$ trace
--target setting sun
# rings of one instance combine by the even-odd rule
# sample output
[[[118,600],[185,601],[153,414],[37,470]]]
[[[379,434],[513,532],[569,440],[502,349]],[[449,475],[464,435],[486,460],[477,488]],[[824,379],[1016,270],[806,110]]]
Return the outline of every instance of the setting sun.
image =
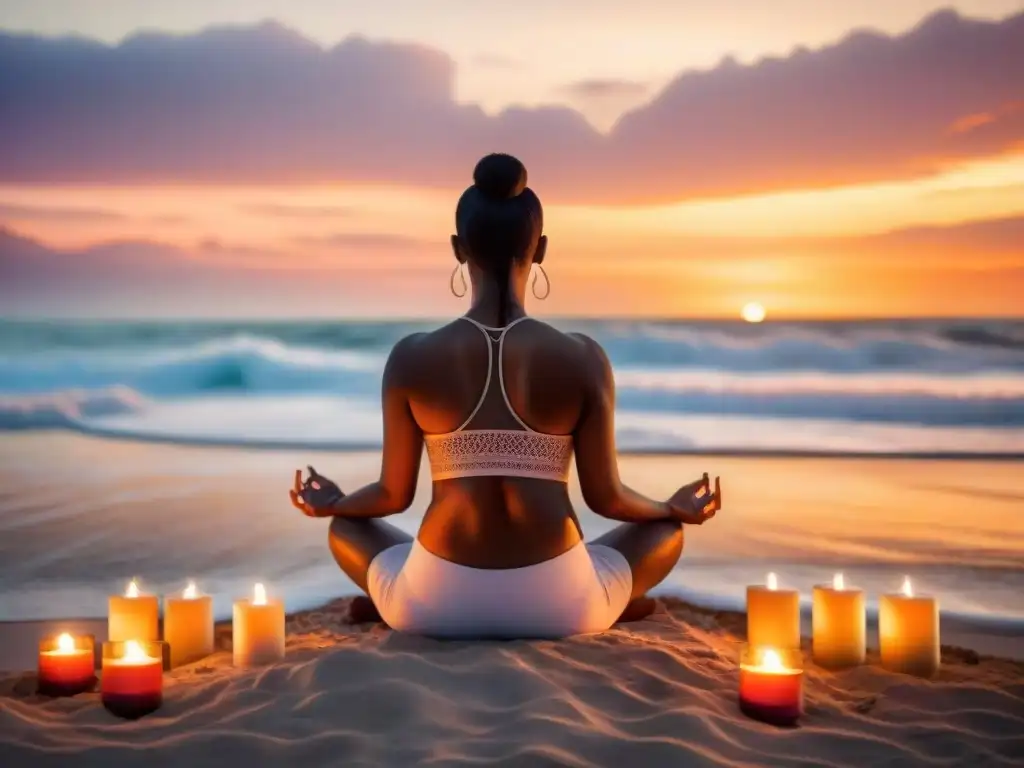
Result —
[[[766,311],[762,304],[755,302],[745,304],[741,311],[741,316],[743,320],[749,323],[760,323],[766,318]]]

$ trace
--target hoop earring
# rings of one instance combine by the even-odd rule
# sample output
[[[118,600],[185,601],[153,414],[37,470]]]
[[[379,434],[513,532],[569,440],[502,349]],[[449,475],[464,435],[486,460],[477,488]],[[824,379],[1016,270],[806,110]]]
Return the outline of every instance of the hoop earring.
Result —
[[[551,291],[551,283],[542,265],[536,263],[536,266],[544,277],[546,289],[542,296],[537,293],[537,283],[539,275],[535,274],[531,285],[532,292],[535,298],[539,300],[545,300],[549,295]]]
[[[462,264],[460,263],[453,271],[450,278],[450,290],[453,295],[458,298],[464,297],[468,291],[468,287],[462,269]],[[455,277],[458,273],[462,283],[462,292],[460,293],[456,291],[455,284]]]

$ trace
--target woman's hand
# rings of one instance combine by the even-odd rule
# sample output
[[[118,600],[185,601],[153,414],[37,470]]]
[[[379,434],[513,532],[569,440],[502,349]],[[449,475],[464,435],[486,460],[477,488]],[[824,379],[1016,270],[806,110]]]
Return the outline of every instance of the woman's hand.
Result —
[[[292,504],[306,515],[312,517],[319,517],[332,516],[331,508],[345,495],[333,481],[318,474],[312,466],[307,466],[309,478],[303,483],[301,468],[295,471],[294,487],[289,493]]]
[[[721,493],[720,478],[716,476],[715,481],[714,493],[710,487],[709,477],[706,472],[701,479],[681,487],[667,502],[672,515],[672,519],[686,524],[699,525],[714,517],[721,508]]]

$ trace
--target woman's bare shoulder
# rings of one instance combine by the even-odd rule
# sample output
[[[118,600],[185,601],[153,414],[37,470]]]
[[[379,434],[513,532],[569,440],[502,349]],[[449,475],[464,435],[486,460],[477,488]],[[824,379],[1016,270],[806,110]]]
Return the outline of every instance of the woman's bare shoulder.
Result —
[[[424,338],[430,334],[423,332],[417,332],[403,337],[396,342],[392,348],[385,366],[384,379],[393,383],[406,378],[407,372],[415,370],[422,358],[422,347]]]
[[[610,369],[610,362],[604,349],[595,339],[581,332],[571,332],[566,334],[575,342],[577,351],[580,356],[580,363],[585,365],[588,371]]]
[[[579,378],[589,385],[599,381],[603,381],[610,376],[610,363],[601,345],[591,337],[581,332],[562,331],[544,323],[539,323],[538,336],[539,345],[544,351],[544,366],[561,371],[566,378]]]
[[[437,329],[412,333],[401,338],[393,346],[388,359],[387,368],[399,373],[405,371],[414,373],[425,367],[432,369],[436,366],[439,360],[443,361],[446,354],[454,349],[456,340],[464,323],[452,322]]]

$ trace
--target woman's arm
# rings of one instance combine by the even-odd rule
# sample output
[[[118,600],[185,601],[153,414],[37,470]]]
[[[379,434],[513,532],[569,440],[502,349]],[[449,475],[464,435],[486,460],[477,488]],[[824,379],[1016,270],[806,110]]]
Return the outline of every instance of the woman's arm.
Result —
[[[418,334],[400,340],[392,350],[384,370],[382,388],[383,440],[382,462],[380,479],[338,500],[324,515],[351,518],[379,518],[402,512],[410,506],[414,498],[422,454],[423,436],[411,413],[405,385],[405,372],[410,362],[410,347],[415,344]]]
[[[591,510],[602,517],[625,522],[642,522],[675,519],[667,503],[655,501],[629,488],[621,482],[618,470],[614,426],[615,385],[611,366],[604,351],[597,342],[582,334],[574,334],[585,345],[584,381],[585,397],[582,415],[574,434],[574,443],[578,473],[584,501]]]
[[[574,435],[577,468],[584,500],[588,507],[598,515],[618,521],[636,523],[663,520],[672,520],[695,524],[703,523],[717,512],[717,493],[712,493],[707,476],[682,487],[666,502],[654,501],[623,484],[619,476],[614,427],[615,385],[610,363],[604,351],[597,342],[582,334],[572,334],[583,342],[585,359],[582,366],[585,396],[583,411]]]

